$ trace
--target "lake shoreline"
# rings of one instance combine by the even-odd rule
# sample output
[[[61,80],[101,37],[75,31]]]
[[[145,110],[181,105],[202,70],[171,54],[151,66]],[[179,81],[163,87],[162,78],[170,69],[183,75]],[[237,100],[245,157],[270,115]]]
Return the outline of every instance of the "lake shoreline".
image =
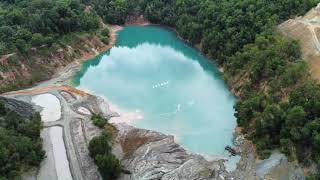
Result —
[[[216,76],[220,78],[220,75],[218,75],[218,71],[216,67],[207,62],[209,62],[206,58],[206,57],[199,53],[199,51],[195,49],[179,39],[173,31],[162,26],[151,24],[148,28],[142,27],[137,27],[141,25],[137,25],[135,23],[132,27],[127,27],[127,29],[120,33],[119,37],[119,41],[117,43],[117,47],[112,50],[107,52],[108,53],[103,53],[91,62],[84,63],[83,68],[79,74],[80,77],[75,80],[76,84],[80,83],[78,79],[82,77],[84,73],[95,74],[99,74],[98,76],[87,78],[83,78],[78,88],[82,88],[80,89],[87,91],[86,88],[92,90],[96,92],[98,96],[102,94],[106,96],[110,96],[111,99],[112,100],[116,100],[112,98],[111,97],[116,97],[112,95],[107,93],[102,93],[105,92],[109,92],[109,90],[101,91],[102,89],[101,88],[110,89],[108,86],[104,87],[100,87],[99,91],[93,87],[84,85],[87,84],[84,82],[87,82],[92,85],[93,84],[97,84],[97,86],[100,86],[99,83],[95,83],[95,77],[101,76],[102,77],[107,77],[112,74],[107,75],[103,75],[97,72],[99,72],[97,64],[99,63],[103,67],[108,67],[111,62],[111,67],[113,67],[112,64],[112,60],[113,54],[112,56],[113,52],[119,51],[122,47],[123,46],[125,46],[126,38],[130,38],[131,37],[133,32],[136,32],[137,36],[134,41],[130,40],[129,42],[134,43],[129,45],[131,46],[129,47],[147,48],[151,48],[150,47],[149,45],[143,46],[135,46],[138,44],[142,44],[140,43],[144,42],[144,36],[146,41],[151,42],[151,44],[156,43],[154,44],[160,43],[160,44],[164,43],[165,50],[169,49],[167,45],[170,45],[166,43],[173,41],[177,42],[177,43],[174,49],[178,48],[179,49],[180,47],[184,49],[183,53],[188,53],[184,57],[183,61],[190,59],[188,58],[199,59],[200,64],[196,63],[192,61],[186,61],[188,62],[192,62],[185,68],[196,68],[197,72],[198,70],[202,72],[203,68],[207,70],[212,70],[212,74],[210,73],[203,73],[205,74],[200,73],[201,75],[199,76],[209,76],[211,77],[211,75]],[[135,111],[135,108],[139,108],[144,110],[143,114],[144,114],[145,118],[147,118],[151,120],[154,120],[158,118],[158,114],[159,112],[159,116],[165,116],[162,114],[169,114],[176,111],[177,110],[173,103],[181,103],[182,108],[187,108],[192,106],[194,107],[195,111],[192,113],[200,113],[197,115],[205,117],[202,119],[207,119],[211,117],[213,121],[209,121],[209,124],[213,124],[215,123],[217,119],[225,119],[229,121],[225,121],[224,125],[220,126],[226,128],[228,132],[223,132],[221,133],[225,133],[224,140],[218,140],[214,142],[216,142],[215,145],[210,146],[209,144],[213,144],[215,143],[207,143],[203,142],[199,143],[196,142],[198,141],[192,141],[199,135],[193,135],[190,140],[186,143],[187,140],[183,139],[181,143],[194,152],[199,152],[203,154],[207,154],[211,155],[215,157],[219,156],[228,157],[228,153],[227,152],[223,152],[226,145],[234,146],[232,142],[231,142],[233,130],[235,126],[235,120],[233,116],[233,111],[234,111],[232,107],[233,105],[233,96],[229,91],[228,93],[228,89],[225,85],[222,80],[217,81],[217,83],[215,83],[211,81],[211,78],[204,78],[207,79],[204,81],[210,80],[207,82],[212,82],[212,84],[214,85],[212,86],[217,86],[223,90],[223,93],[220,91],[222,93],[223,97],[231,97],[229,98],[224,98],[220,99],[224,102],[225,101],[229,102],[225,105],[227,105],[223,111],[224,112],[230,112],[228,113],[223,113],[227,115],[222,115],[221,118],[213,118],[214,117],[220,117],[216,115],[215,116],[209,115],[204,115],[202,114],[207,114],[202,110],[205,108],[199,108],[201,109],[196,108],[199,106],[193,106],[193,99],[199,97],[199,96],[195,94],[191,95],[189,93],[189,97],[188,101],[184,102],[172,102],[171,104],[171,101],[165,102],[169,105],[170,104],[174,105],[168,109],[165,109],[159,108],[163,110],[161,110],[153,113],[153,115],[149,113],[148,108],[141,108],[146,106],[144,105],[140,103],[139,105],[130,106],[130,111]],[[153,92],[157,92],[156,90],[152,90],[151,88],[157,87],[158,84],[165,84],[166,80],[166,79],[161,80],[161,75],[159,81],[150,79],[146,85],[148,85],[147,89],[150,88]],[[149,128],[157,131],[162,132],[169,134],[174,134],[178,135],[178,138],[180,136],[180,132],[172,130],[170,131],[163,130],[162,128],[158,128],[150,126]],[[116,82],[102,81],[101,80],[100,84],[108,84],[113,87],[112,89],[116,88],[117,89],[121,89],[121,87],[118,87]],[[206,133],[212,135],[215,140],[218,137],[214,134],[219,134],[220,130],[214,133],[215,132],[210,131],[209,127],[205,127],[205,129]],[[162,32],[166,32],[164,34],[165,36],[158,41],[153,41],[153,35],[155,35],[151,33],[159,33],[156,35],[162,35]],[[134,124],[138,127],[147,128],[148,130],[148,126],[142,126],[146,121],[134,121]],[[206,103],[212,104],[202,98],[200,98],[198,104],[199,105],[203,106],[204,105],[200,103],[204,101],[204,104],[208,104]],[[215,92],[214,94],[215,90],[209,91],[209,90],[205,92],[208,92],[209,97],[214,97],[216,93]],[[129,62],[122,62],[119,58],[118,60],[113,62],[117,62],[121,61],[122,66],[125,70],[126,68],[127,67],[123,65],[126,64],[132,64]],[[135,59],[132,57],[125,57],[123,55],[121,59],[128,59],[126,58],[132,59],[131,63],[135,63]],[[140,56],[140,64],[144,64],[148,61],[144,61]],[[176,86],[174,85],[179,82],[177,82],[173,79],[172,78],[173,81],[169,83],[171,84],[172,82],[172,86]],[[120,98],[122,93],[124,97],[128,94],[124,94],[127,92],[122,92],[118,95]],[[165,58],[167,59],[171,59],[169,58],[171,57],[175,57],[175,54],[170,54],[170,56]],[[135,87],[135,85],[133,85],[138,83],[137,81],[136,83],[129,85],[128,83],[128,87]],[[184,117],[184,118],[189,121],[186,121],[191,123],[190,118]],[[150,53],[154,52],[158,52],[156,51],[151,50],[154,48],[148,50]],[[188,132],[191,134],[194,134],[191,128]],[[200,122],[198,124],[202,127],[204,122]],[[202,83],[200,83],[201,87],[205,86],[207,86]],[[101,59],[100,61],[101,58],[104,54],[108,55]],[[180,60],[176,62],[178,62],[178,64],[174,63],[174,64],[179,65]],[[170,53],[174,53],[174,51],[169,51]],[[122,73],[119,77],[123,77]],[[129,120],[128,124],[132,124]],[[200,147],[198,148],[197,147],[197,143]],[[203,145],[203,148],[200,148],[201,146],[200,145]],[[148,29],[147,32],[143,30]],[[136,95],[140,97],[139,93]],[[174,117],[170,118],[175,118],[171,120],[177,119]],[[142,30],[138,32],[137,32],[136,31],[138,30]],[[161,62],[167,62],[165,61],[158,61]],[[232,124],[231,126],[229,125],[228,127],[228,124]],[[180,72],[185,71],[184,69]],[[152,108],[155,109],[160,109],[158,108]],[[182,65],[180,67],[183,69]],[[127,108],[129,107],[125,106],[123,106]],[[110,53],[110,57],[108,56],[109,54]],[[152,103],[149,105],[152,106]],[[114,76],[118,76],[116,75],[114,74]],[[147,121],[149,122],[149,125],[151,122]],[[145,51],[147,51],[147,50],[146,48]],[[134,49],[133,52],[135,52]],[[168,88],[171,89],[171,87]],[[148,106],[148,102],[147,105],[145,105]],[[196,150],[199,149],[199,151]],[[129,31],[126,30],[128,29]],[[188,51],[190,52],[185,52]],[[200,68],[197,67],[199,66]],[[120,102],[119,103],[122,105]],[[215,104],[214,102],[213,105]],[[218,108],[213,108],[216,109]],[[224,143],[219,143],[222,142]]]
[[[46,86],[50,84],[63,85],[72,85],[72,79],[73,75],[79,71],[83,62],[92,60],[92,58],[98,56],[114,46],[117,39],[117,35],[116,33],[124,27],[122,26],[111,26],[110,35],[111,38],[110,43],[105,49],[97,53],[95,54],[97,55],[92,55],[76,60],[72,63],[58,71],[58,72],[53,78],[48,81],[46,81],[37,85],[36,88]],[[125,123],[129,125],[133,125],[134,117],[139,118],[140,120],[140,115],[136,113],[132,112],[126,112],[124,111],[119,107],[117,105],[110,102],[107,97],[103,98],[109,103],[111,107],[117,107],[116,111],[122,115],[121,118],[115,118],[111,121],[113,122],[117,122]],[[168,29],[169,31],[173,31],[177,37],[177,38],[183,42],[187,43],[188,46],[193,47],[187,41],[183,40],[183,38],[179,36],[176,30],[172,28],[156,24],[152,24],[148,22],[142,22],[140,23],[136,23],[126,24],[124,25],[133,26],[158,26],[162,28]],[[215,156],[213,157],[206,157],[207,161],[213,158],[219,157],[220,156]],[[89,91],[87,89],[83,89],[80,88],[80,90],[87,92]],[[198,48],[197,51],[201,52]],[[211,60],[210,63],[212,63]]]
[[[73,60],[75,61],[61,69],[59,69],[52,79],[40,83],[32,88],[28,89],[32,91],[37,88],[41,87],[45,87],[49,84],[53,84],[57,86],[61,85],[65,85],[72,84],[71,79],[74,74],[75,73],[81,68],[81,64],[82,62],[91,60],[94,57],[104,52],[110,48],[113,47],[116,41],[116,32],[120,30],[123,26],[116,26],[116,28],[110,31],[112,32],[109,33],[112,33],[111,37],[111,42],[105,49],[101,51],[96,53],[95,55],[91,55],[85,56],[79,59]],[[243,173],[241,169],[241,168],[246,167],[250,167],[254,166],[255,162],[255,159],[252,159],[252,155],[255,153],[250,150],[251,149],[247,150],[248,146],[243,145],[239,147],[242,149],[241,158],[241,166],[237,167],[236,171],[239,172]],[[152,24],[142,24],[145,25],[154,25]],[[49,91],[50,89],[51,88],[47,89]],[[18,92],[20,91],[16,91],[14,92]]]
[[[180,145],[176,143],[173,136],[164,134],[160,132],[138,128],[121,122],[112,124],[117,127],[118,131],[117,135],[113,141],[113,152],[121,162],[125,169],[131,171],[131,175],[122,174],[121,179],[128,179],[128,176],[137,177],[132,179],[139,179],[149,176],[148,172],[158,173],[160,164],[165,171],[165,176],[174,177],[179,173],[187,179],[194,179],[191,177],[217,177],[234,178],[233,173],[227,172],[223,164],[224,160],[219,158],[215,159],[207,160],[202,156],[195,153],[190,153]],[[118,115],[103,98],[79,91],[71,87],[67,89],[63,86],[57,87],[35,89],[31,92],[22,90],[16,93],[7,94],[5,98],[12,98],[32,104],[37,111],[46,110],[47,107],[40,108],[32,102],[33,97],[41,95],[51,95],[60,100],[60,106],[62,111],[61,118],[55,121],[49,122],[44,121],[44,128],[59,127],[63,129],[63,141],[65,145],[66,155],[64,158],[69,164],[70,171],[75,179],[85,179],[100,180],[99,175],[96,167],[89,155],[88,149],[88,140],[101,133],[102,130],[94,126],[90,119],[91,115],[83,114],[79,108],[86,108],[89,112],[102,114],[102,115],[111,119],[116,118]],[[41,168],[32,170],[33,171],[25,174],[32,180],[38,177],[45,177],[49,180],[55,180],[56,172],[57,168],[52,153],[51,136],[47,137],[43,135],[44,144],[43,145],[46,150],[48,155],[41,165]],[[46,101],[45,96],[38,100]],[[186,171],[190,172],[187,174],[183,173]],[[45,129],[43,129],[42,133],[45,133]]]
[[[245,172],[251,175],[248,176],[251,177],[255,176],[254,169],[255,171],[256,162],[257,162],[255,158],[254,148],[252,148],[252,143],[251,145],[250,141],[245,140],[245,143],[241,143],[238,145],[237,145],[240,150],[241,154],[241,158],[240,163],[236,168],[235,173],[242,174],[246,173],[241,170],[242,169],[245,167],[249,167],[253,169],[248,173],[249,172]],[[158,26],[160,25],[151,24],[147,24],[150,25]],[[191,47],[194,47],[189,44],[187,44]],[[140,26],[138,25],[134,24],[136,25],[134,26]],[[166,27],[162,26],[160,26],[164,28]],[[210,61],[208,62],[213,62],[211,61]],[[240,128],[236,129],[239,130],[239,129]],[[220,71],[222,70],[221,68]],[[230,86],[229,89],[230,91]],[[239,132],[238,130],[238,132],[237,135]],[[185,40],[184,42],[186,42]],[[265,171],[267,171],[266,169]]]

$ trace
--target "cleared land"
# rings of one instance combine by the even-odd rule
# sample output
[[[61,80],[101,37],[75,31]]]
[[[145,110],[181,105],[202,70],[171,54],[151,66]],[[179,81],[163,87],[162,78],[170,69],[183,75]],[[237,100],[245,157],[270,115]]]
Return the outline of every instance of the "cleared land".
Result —
[[[316,7],[309,11],[306,15],[302,17],[298,17],[294,19],[291,19],[279,25],[279,28],[282,33],[291,38],[298,40],[301,46],[302,56],[308,63],[310,68],[310,73],[316,80],[320,81],[320,44],[319,40],[320,34],[320,4]]]

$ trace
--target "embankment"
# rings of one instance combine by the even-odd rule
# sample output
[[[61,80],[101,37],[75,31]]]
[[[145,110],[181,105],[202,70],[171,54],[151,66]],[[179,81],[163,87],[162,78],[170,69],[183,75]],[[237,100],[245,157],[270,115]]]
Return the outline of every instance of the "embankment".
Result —
[[[99,33],[89,34],[84,34],[76,35],[68,44],[52,50],[37,49],[33,48],[28,56],[19,54],[11,54],[0,57],[0,93],[24,88],[33,85],[38,82],[50,79],[53,75],[61,69],[72,63],[78,63],[83,60],[89,59],[95,56],[99,53],[106,50],[111,47],[112,47],[116,39],[116,31],[122,28],[119,26],[114,26],[110,28],[110,40],[109,44],[105,44],[101,39]]]

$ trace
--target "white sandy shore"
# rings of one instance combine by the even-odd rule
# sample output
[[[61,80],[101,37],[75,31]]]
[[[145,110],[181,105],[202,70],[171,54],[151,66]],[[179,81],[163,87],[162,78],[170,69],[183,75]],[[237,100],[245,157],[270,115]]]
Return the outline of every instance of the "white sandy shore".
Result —
[[[133,121],[138,120],[143,118],[143,117],[140,110],[138,109],[132,112],[125,111],[118,106],[113,103],[112,103],[104,96],[99,96],[102,97],[109,105],[109,107],[111,111],[116,112],[119,114],[119,117],[113,117],[108,121],[111,123],[126,123],[130,125],[134,124],[133,123]]]
[[[97,94],[93,92],[88,89],[80,87],[77,87],[77,89],[81,90],[90,94],[94,94],[97,96],[101,97],[109,106],[110,110],[119,114],[119,117],[113,117],[108,121],[111,123],[125,123],[129,125],[133,125],[133,121],[138,120],[143,118],[141,110],[137,109],[134,111],[126,111],[121,108],[114,103],[111,102],[108,98],[103,95]]]

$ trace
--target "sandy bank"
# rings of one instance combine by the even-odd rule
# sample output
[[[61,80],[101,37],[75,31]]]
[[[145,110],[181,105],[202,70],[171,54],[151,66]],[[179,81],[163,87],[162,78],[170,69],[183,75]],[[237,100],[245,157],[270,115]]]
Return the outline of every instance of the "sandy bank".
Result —
[[[119,116],[111,118],[109,121],[111,123],[116,123],[114,124],[121,123],[125,123],[131,125],[133,124],[133,121],[138,120],[143,118],[143,117],[140,110],[138,109],[134,110],[136,111],[129,112],[131,111],[126,111],[120,108],[120,107],[113,103],[109,101],[106,97],[102,96],[101,96],[108,104],[111,111],[116,112],[120,115]]]

